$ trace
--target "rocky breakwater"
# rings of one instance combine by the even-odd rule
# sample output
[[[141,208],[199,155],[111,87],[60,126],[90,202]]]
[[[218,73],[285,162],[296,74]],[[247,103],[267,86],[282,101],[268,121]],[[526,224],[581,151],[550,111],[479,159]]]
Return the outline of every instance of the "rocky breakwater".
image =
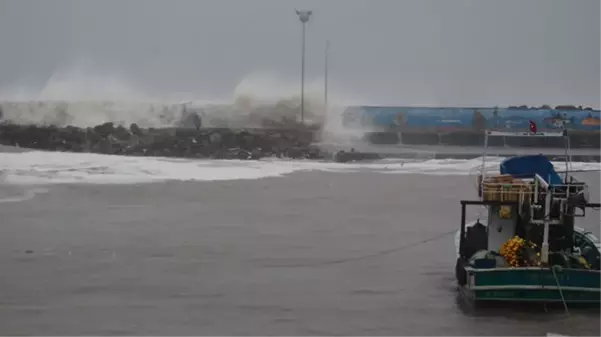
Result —
[[[237,130],[225,128],[171,129],[143,129],[132,123],[129,128],[111,123],[105,123],[92,128],[80,128],[72,126],[63,127],[9,124],[0,124],[0,144],[40,150],[71,152],[83,152],[104,154],[138,156],[156,156],[190,158],[233,159],[257,159],[267,157],[309,158],[320,158],[319,149],[311,145],[316,130],[302,127],[287,129],[249,129]]]

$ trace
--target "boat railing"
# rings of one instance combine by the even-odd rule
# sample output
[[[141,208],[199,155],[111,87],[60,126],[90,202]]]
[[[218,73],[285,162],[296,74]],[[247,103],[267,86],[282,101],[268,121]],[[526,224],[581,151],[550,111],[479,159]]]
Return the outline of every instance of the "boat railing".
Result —
[[[575,208],[566,206],[573,201],[573,197],[578,194],[583,195],[582,203],[588,201],[588,186],[584,183],[576,181],[571,181],[567,183],[550,185],[547,181],[537,174],[529,180],[516,178],[509,175],[493,175],[485,178],[479,176],[478,190],[483,201],[505,201],[518,203],[520,214],[528,210],[532,223],[541,223],[545,221],[544,217],[550,214],[548,211],[543,211],[551,207],[544,205],[548,194],[551,198],[550,203],[553,204],[559,203],[561,212],[555,219],[548,219],[550,224],[561,223],[560,215],[576,216],[581,217],[585,215],[583,209],[581,214],[577,214]]]
[[[481,196],[484,200],[506,200],[515,201],[517,200],[510,200],[521,194],[534,196],[532,202],[538,202],[546,193],[550,193],[556,200],[561,199],[565,199],[584,190],[588,189],[588,185],[584,183],[559,184],[551,185],[538,183],[540,182],[530,183],[523,181],[525,182],[481,182],[479,189],[483,192]]]
[[[480,174],[482,177],[486,177],[490,175],[486,164],[486,159],[488,155],[489,137],[533,137],[564,138],[565,158],[566,172],[569,171],[570,151],[569,137],[567,137],[567,130],[563,130],[558,132],[536,132],[536,130],[526,131],[510,131],[488,130],[488,129],[484,131],[484,148],[482,156],[482,161],[480,170]],[[482,185],[478,185],[480,189],[479,194],[483,194]]]
[[[536,185],[535,187],[535,192],[537,189],[536,187],[540,186],[541,187],[546,191],[549,189],[549,184],[538,174],[535,174],[534,176],[534,180]]]

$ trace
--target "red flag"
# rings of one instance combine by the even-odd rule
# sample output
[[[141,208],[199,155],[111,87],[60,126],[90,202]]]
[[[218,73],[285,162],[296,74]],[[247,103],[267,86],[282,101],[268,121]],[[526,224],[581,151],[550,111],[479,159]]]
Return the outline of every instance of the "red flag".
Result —
[[[529,128],[531,133],[536,133],[537,131],[537,127],[535,122],[531,120],[529,122]]]

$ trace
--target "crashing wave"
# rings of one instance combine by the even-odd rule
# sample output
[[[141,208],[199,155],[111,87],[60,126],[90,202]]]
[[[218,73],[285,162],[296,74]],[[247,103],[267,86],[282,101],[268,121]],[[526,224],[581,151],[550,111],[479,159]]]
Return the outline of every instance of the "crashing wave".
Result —
[[[268,127],[292,125],[299,122],[299,104],[293,101],[285,100],[272,104],[265,103],[257,104],[241,98],[233,104],[199,104],[192,102],[164,103],[148,102],[104,101],[8,101],[0,102],[1,117],[4,121],[17,124],[53,125],[60,127],[70,125],[81,127],[92,127],[107,122],[125,126],[135,123],[142,127],[193,127],[194,123],[190,116],[197,115],[202,117],[203,125],[213,127]],[[315,107],[309,104],[305,111],[306,121],[316,124],[322,123],[323,114],[314,113],[322,107]]]

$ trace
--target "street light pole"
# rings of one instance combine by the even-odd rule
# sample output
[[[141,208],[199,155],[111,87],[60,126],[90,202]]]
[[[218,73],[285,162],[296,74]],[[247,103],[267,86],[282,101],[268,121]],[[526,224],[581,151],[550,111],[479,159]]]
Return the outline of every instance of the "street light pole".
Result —
[[[326,41],[325,52],[324,73],[324,108],[325,114],[327,117],[328,107],[328,60],[330,43],[327,39]]]
[[[296,14],[297,14],[302,24],[302,37],[301,60],[301,123],[305,124],[304,123],[304,88],[305,66],[305,24],[309,21],[312,11],[302,11],[296,10]]]

